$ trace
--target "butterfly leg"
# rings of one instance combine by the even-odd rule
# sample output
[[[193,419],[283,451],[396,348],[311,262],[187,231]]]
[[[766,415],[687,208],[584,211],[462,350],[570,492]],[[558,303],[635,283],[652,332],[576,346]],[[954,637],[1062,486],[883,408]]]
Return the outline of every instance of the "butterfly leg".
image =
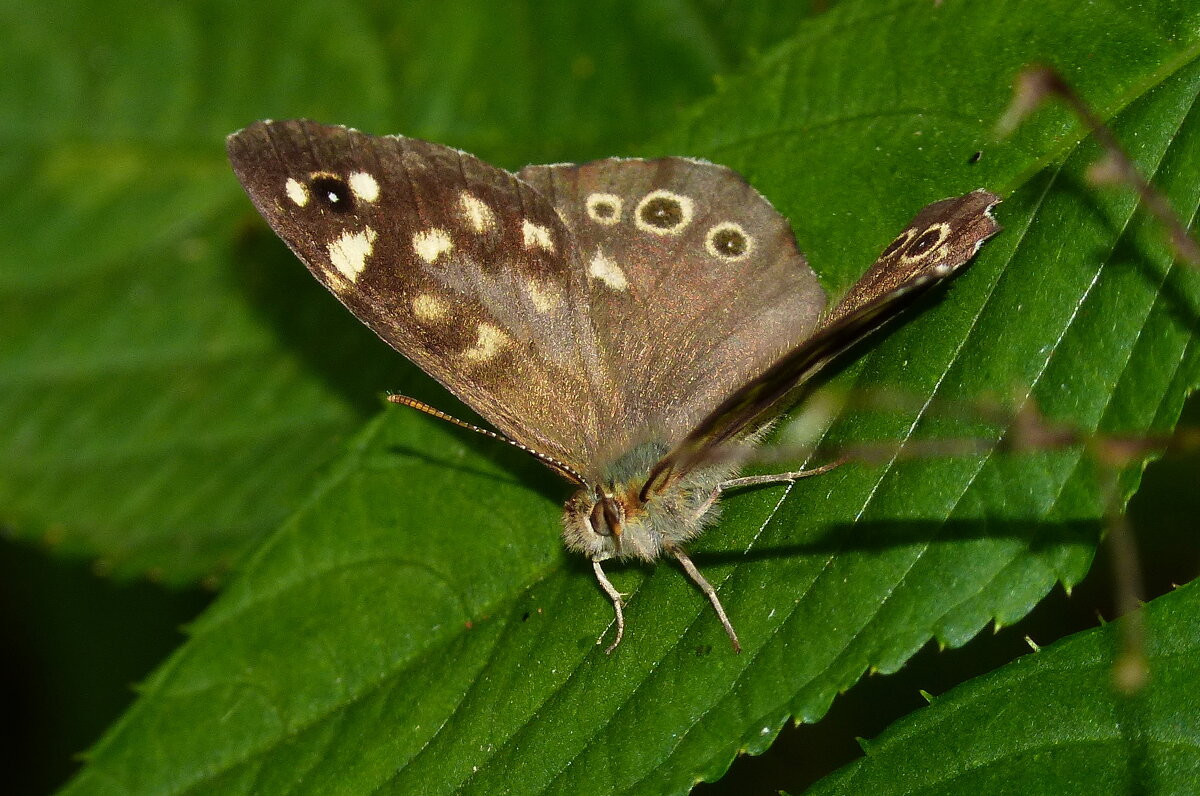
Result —
[[[709,599],[731,641],[735,652],[740,653],[741,647],[738,637],[719,599],[715,589],[699,571],[692,561],[681,548],[671,546],[664,548],[673,555],[680,563],[688,575]]]
[[[828,472],[843,464],[847,461],[843,459],[812,469],[781,473],[752,476],[730,479],[723,482],[717,487],[720,492],[752,486],[779,483],[789,483],[802,478],[818,475]]]
[[[593,567],[596,579],[601,587],[609,597],[613,603],[617,628],[616,639],[605,649],[605,654],[611,654],[622,641],[624,630],[623,603],[623,596],[615,587],[607,577],[602,568],[599,560],[593,560]],[[600,644],[603,635],[595,643]]]

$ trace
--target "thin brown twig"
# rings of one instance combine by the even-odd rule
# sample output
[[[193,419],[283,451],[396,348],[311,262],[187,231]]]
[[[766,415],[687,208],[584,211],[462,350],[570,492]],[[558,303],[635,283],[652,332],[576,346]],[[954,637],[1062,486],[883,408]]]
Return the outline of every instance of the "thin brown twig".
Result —
[[[1200,267],[1200,245],[1164,196],[1143,175],[1121,146],[1112,131],[1055,69],[1040,64],[1028,67],[1018,75],[1012,101],[996,125],[998,137],[1007,137],[1050,96],[1058,97],[1080,118],[1106,152],[1106,157],[1089,168],[1088,177],[1093,184],[1126,184],[1136,191],[1141,201],[1168,231],[1171,245],[1177,258],[1194,267]]]

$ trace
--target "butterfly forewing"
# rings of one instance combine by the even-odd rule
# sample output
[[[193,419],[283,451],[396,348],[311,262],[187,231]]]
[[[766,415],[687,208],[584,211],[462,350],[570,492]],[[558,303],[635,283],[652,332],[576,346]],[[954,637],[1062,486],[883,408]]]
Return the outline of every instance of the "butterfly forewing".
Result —
[[[981,244],[1001,229],[989,212],[1001,199],[988,191],[977,190],[963,196],[939,201],[922,209],[830,313],[812,336],[777,361],[759,377],[738,389],[696,426],[689,436],[659,463],[651,477],[648,489],[657,489],[704,461],[713,449],[754,429],[775,412],[786,406],[788,396],[823,366],[911,305],[929,290],[955,274],[972,259]]]
[[[970,261],[984,242],[998,231],[999,227],[989,212],[1001,199],[986,190],[977,190],[964,195],[935,202],[923,208],[846,294],[825,320],[827,326],[890,293],[901,291],[920,279],[923,284],[931,284],[953,275]]]
[[[583,470],[585,452],[601,437],[607,380],[583,292],[588,288],[570,233],[555,210],[538,193],[509,173],[448,147],[402,137],[373,137],[349,129],[299,121],[258,123],[230,137],[227,145],[234,169],[258,210],[313,274],[367,325],[511,438]]]
[[[592,455],[607,460],[650,438],[673,446],[735,389],[750,380],[814,331],[826,300],[814,274],[798,250],[789,224],[756,190],[729,168],[691,159],[665,158],[656,160],[609,159],[581,165],[529,166],[518,174],[551,202],[572,230],[588,282],[589,308],[621,413],[610,418],[611,438]]]

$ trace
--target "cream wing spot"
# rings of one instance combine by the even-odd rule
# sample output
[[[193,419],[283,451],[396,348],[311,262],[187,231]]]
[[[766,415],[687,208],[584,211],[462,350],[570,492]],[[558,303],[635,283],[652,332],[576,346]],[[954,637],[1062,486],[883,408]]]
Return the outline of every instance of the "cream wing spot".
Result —
[[[540,248],[552,253],[556,251],[549,229],[526,219],[522,222],[522,231],[523,243],[526,249]]]
[[[287,195],[292,202],[299,207],[304,207],[309,202],[309,192],[305,185],[294,178],[288,178],[285,184],[285,188]]]
[[[486,203],[467,191],[463,191],[459,198],[459,204],[463,215],[472,229],[479,234],[495,228],[495,215]]]
[[[327,246],[330,262],[343,276],[352,282],[356,281],[365,268],[367,260],[371,255],[377,235],[374,229],[369,226],[358,232],[345,232]]]
[[[417,319],[424,322],[433,322],[445,319],[448,313],[448,306],[446,301],[440,297],[430,294],[420,294],[412,300],[412,310]]]
[[[585,206],[588,217],[594,222],[604,225],[612,225],[618,223],[621,219],[623,202],[620,196],[610,193],[592,193],[585,199]]]
[[[627,290],[628,282],[624,273],[618,264],[604,254],[602,250],[598,250],[589,263],[588,271],[591,276],[603,282],[609,287],[618,291]]]
[[[354,172],[349,177],[350,188],[356,199],[369,203],[374,203],[380,196],[380,187],[378,182],[371,174],[364,172]]]
[[[549,288],[535,281],[532,280],[527,283],[526,288],[527,293],[536,310],[542,313],[547,313],[557,306],[561,304],[561,298],[553,293]]]
[[[487,322],[479,322],[477,330],[478,335],[475,345],[463,351],[462,355],[468,360],[476,363],[491,360],[508,342],[508,337],[499,327]]]
[[[445,230],[436,227],[413,234],[412,245],[415,252],[425,262],[432,264],[441,256],[450,252],[454,247],[453,241]]]

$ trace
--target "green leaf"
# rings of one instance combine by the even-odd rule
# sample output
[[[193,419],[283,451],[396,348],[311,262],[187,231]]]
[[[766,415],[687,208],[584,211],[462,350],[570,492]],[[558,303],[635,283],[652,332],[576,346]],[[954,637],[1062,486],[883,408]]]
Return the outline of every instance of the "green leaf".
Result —
[[[1119,623],[1080,633],[955,689],[888,729],[881,737],[863,745],[867,756],[820,782],[808,794],[946,794],[1011,792],[1015,787],[1027,794],[1107,793],[1192,793],[1200,776],[1200,708],[1195,687],[1200,678],[1200,586],[1192,584],[1143,607],[1151,678],[1143,690],[1124,696],[1113,689],[1113,667],[1124,643]]]
[[[595,2],[578,14],[549,13],[537,3],[499,5],[481,0],[455,4],[192,3],[44,4],[36,15],[20,2],[0,6],[6,45],[0,49],[0,173],[10,190],[0,237],[0,391],[0,522],[26,537],[43,537],[67,554],[103,557],[100,569],[185,582],[227,568],[257,537],[278,525],[309,493],[314,475],[378,406],[377,395],[413,381],[428,384],[323,293],[256,218],[224,159],[224,135],[262,117],[308,116],[385,132],[402,131],[466,147],[509,165],[611,154],[663,127],[681,105],[709,92],[712,73],[736,66],[747,47],[770,40],[760,26],[736,30],[736,40],[716,23],[672,2]],[[443,393],[418,385],[416,392],[444,404]]]
[[[1091,460],[1078,447],[1005,454],[1001,430],[939,417],[932,406],[1016,391],[1031,394],[1046,417],[1081,430],[1132,433],[1170,429],[1200,372],[1193,332],[1200,296],[1197,273],[1172,265],[1159,231],[1122,192],[1094,195],[1077,176],[1098,155],[1072,120],[1051,110],[1003,146],[984,143],[1020,65],[1052,55],[1189,217],[1200,193],[1200,128],[1191,112],[1200,84],[1196,10],[1148,4],[1128,13],[1059,1],[1032,6],[1014,2],[970,4],[848,3],[800,28],[794,37],[723,86],[664,147],[719,159],[743,169],[790,217],[818,272],[832,288],[845,287],[921,203],[982,184],[1012,194],[998,215],[1007,228],[944,297],[870,345],[862,359],[834,377],[839,386],[882,386],[917,400],[912,412],[837,418],[826,441],[915,440],[969,434],[993,445],[983,457],[891,460],[878,468],[850,465],[817,479],[727,498],[722,522],[695,545],[694,558],[720,591],[747,651],[734,656],[706,602],[673,566],[615,571],[613,579],[629,596],[627,640],[609,657],[594,643],[612,617],[584,562],[566,555],[555,538],[558,507],[567,490],[533,462],[409,412],[387,412],[365,427],[304,508],[260,549],[190,632],[190,640],[144,685],[142,698],[99,743],[70,791],[362,792],[467,793],[683,793],[697,780],[717,778],[739,751],[762,751],[789,717],[813,721],[868,669],[894,670],[931,638],[961,645],[987,623],[1018,620],[1056,583],[1077,582],[1092,556],[1101,503]],[[1121,482],[1126,495],[1136,484],[1136,467]]]

